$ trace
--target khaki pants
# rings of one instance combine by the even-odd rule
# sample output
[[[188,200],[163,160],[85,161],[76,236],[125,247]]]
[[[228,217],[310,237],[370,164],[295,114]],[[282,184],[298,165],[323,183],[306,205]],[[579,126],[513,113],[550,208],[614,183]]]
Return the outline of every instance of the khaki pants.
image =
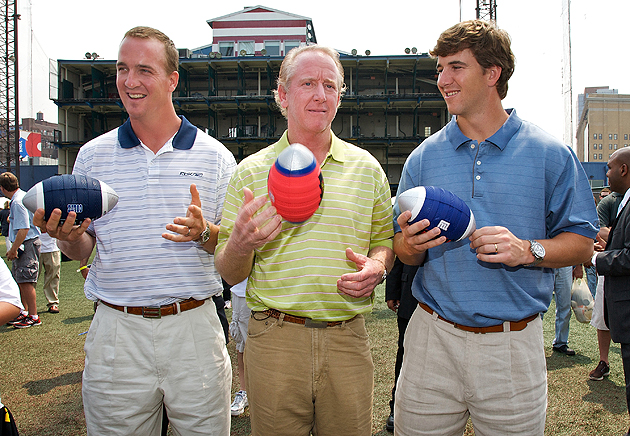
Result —
[[[404,345],[405,353],[396,391],[395,408],[395,434],[402,436],[432,435],[437,436],[462,436],[470,415],[476,436],[514,435],[525,436],[542,436],[544,432],[547,400],[546,365],[543,342],[542,321],[538,316],[522,331],[482,334],[465,332],[419,308],[414,313],[406,331]]]
[[[59,300],[58,296],[59,290],[60,273],[61,265],[61,251],[53,251],[55,252],[40,253],[40,272],[44,268],[44,287],[43,287],[46,298],[48,302],[47,305],[49,308],[53,305],[59,305]]]
[[[244,357],[252,433],[253,436],[308,436],[311,432],[315,436],[371,436],[371,427],[373,392],[373,365],[368,337],[363,315],[338,326],[323,328],[310,328],[268,317],[262,313],[254,313],[250,319]]]
[[[208,299],[202,306],[158,319],[151,319],[118,311],[103,304],[99,304],[90,327],[85,344],[86,359],[82,386],[83,402],[88,436],[108,435],[127,436],[131,435],[156,436],[161,435],[163,403],[165,405],[173,435],[228,436],[230,431],[230,391],[232,374],[223,331],[212,300]]]

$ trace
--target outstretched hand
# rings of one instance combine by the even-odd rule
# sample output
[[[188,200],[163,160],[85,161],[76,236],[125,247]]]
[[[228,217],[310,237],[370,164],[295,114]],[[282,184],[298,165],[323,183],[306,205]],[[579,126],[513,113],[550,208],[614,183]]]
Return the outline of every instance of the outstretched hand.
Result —
[[[173,223],[167,225],[166,229],[173,233],[163,233],[162,237],[174,242],[187,242],[199,239],[206,227],[206,224],[202,213],[200,196],[195,184],[190,185],[191,202],[187,209],[185,217],[178,217],[174,218]]]

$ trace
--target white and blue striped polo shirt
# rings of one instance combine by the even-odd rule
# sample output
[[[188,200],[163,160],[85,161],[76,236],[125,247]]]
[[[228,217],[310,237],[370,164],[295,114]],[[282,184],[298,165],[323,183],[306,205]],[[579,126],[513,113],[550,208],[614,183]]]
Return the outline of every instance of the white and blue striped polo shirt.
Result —
[[[228,183],[236,165],[233,155],[221,143],[202,132],[183,118],[179,131],[157,154],[148,158],[146,150],[132,130],[129,120],[120,127],[98,137],[84,145],[80,150],[74,168],[74,174],[82,174],[104,181],[119,194],[118,204],[107,214],[91,224],[90,229],[95,237],[97,251],[85,285],[85,295],[92,300],[101,299],[112,304],[128,306],[157,306],[188,298],[203,299],[222,292],[222,282],[214,267],[214,257],[194,242],[173,242],[161,237],[175,217],[185,215],[191,200],[190,185],[195,184],[200,194],[203,215],[210,223],[219,224]]]

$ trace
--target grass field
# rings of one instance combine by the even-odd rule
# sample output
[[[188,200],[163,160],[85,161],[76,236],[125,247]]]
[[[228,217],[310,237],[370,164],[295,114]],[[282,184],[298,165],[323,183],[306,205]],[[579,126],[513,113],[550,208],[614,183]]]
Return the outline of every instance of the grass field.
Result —
[[[82,289],[83,279],[77,271],[78,261],[62,263],[59,315],[45,312],[46,304],[40,281],[37,287],[39,306],[43,325],[22,330],[0,325],[0,394],[3,402],[14,413],[21,436],[77,436],[86,434],[81,401],[81,376],[84,358],[83,345],[93,315],[93,304],[84,297]],[[553,304],[544,320],[549,390],[546,435],[622,435],[628,430],[628,415],[626,410],[623,375],[619,345],[613,344],[610,358],[611,374],[603,382],[588,381],[588,373],[599,362],[596,339],[596,331],[588,325],[578,323],[573,317],[571,322],[570,346],[578,351],[576,356],[568,357],[551,351],[554,329]],[[383,300],[384,290],[382,284],[377,290],[377,303],[372,313],[366,317],[371,340],[375,370],[375,385],[373,418],[373,434],[380,436],[390,434],[384,431],[384,423],[389,413],[388,403],[391,393],[397,334],[395,315],[388,310]],[[232,435],[249,435],[249,418],[247,413],[232,420]],[[236,375],[236,362],[233,343],[228,345]],[[465,435],[473,435],[472,430],[468,429]],[[0,247],[4,244],[0,237]]]

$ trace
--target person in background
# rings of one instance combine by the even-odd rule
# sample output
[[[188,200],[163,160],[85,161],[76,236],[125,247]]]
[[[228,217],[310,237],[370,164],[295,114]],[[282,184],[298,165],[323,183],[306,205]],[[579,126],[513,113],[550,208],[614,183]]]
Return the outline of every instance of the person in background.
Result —
[[[0,209],[0,217],[1,233],[5,238],[6,251],[8,252],[11,246],[9,238],[9,225],[10,205],[10,201],[5,201],[3,209]]]
[[[13,319],[20,314],[20,311],[24,308],[21,302],[19,288],[7,266],[4,261],[0,260],[0,324],[3,324]],[[18,431],[11,413],[5,405],[3,405],[0,398],[0,430],[0,434],[18,436]]]
[[[246,301],[246,291],[247,279],[231,287],[232,315],[232,319],[229,327],[229,331],[236,344],[238,381],[240,389],[236,394],[234,400],[231,405],[231,416],[240,416],[248,405],[247,391],[244,362],[244,353],[247,336],[248,323],[251,313]]]
[[[610,227],[601,230],[597,239],[601,242],[606,241],[604,250],[593,255],[592,262],[595,266],[598,274],[604,276],[604,315],[612,340],[621,345],[621,352],[625,381],[625,389],[627,409],[630,414],[630,209],[627,205],[630,198],[630,148],[621,148],[613,153],[607,164],[608,170],[606,175],[608,179],[611,190],[623,196]],[[623,436],[630,436],[630,430]]]
[[[40,235],[41,246],[40,255],[40,270],[44,269],[44,284],[43,288],[47,302],[47,309],[49,313],[59,313],[59,290],[61,263],[61,253],[57,245],[57,241],[46,233]]]
[[[589,374],[589,380],[600,381],[610,374],[609,358],[609,354],[611,339],[611,335],[604,318],[604,277],[596,274],[597,279],[596,292],[594,296],[594,305],[590,324],[597,329],[597,338],[599,357],[599,364]],[[618,210],[624,195],[614,192],[601,199],[597,207],[598,216],[600,221],[600,231],[599,235],[605,238],[595,244],[595,251],[603,251],[608,238],[610,228],[617,215]],[[588,264],[595,268],[589,260]]]
[[[420,302],[405,332],[405,354],[396,392],[395,409],[395,434],[400,435],[463,435],[469,417],[477,435],[543,435],[547,403],[546,363],[541,315],[551,302],[555,268],[579,264],[590,258],[598,229],[595,205],[586,174],[572,150],[533,124],[519,118],[514,110],[505,110],[502,105],[515,64],[508,33],[480,19],[460,22],[442,33],[431,53],[437,60],[438,87],[453,118],[443,129],[423,141],[409,156],[402,170],[398,194],[417,186],[439,186],[461,197],[474,213],[477,227],[468,240],[447,242],[438,227],[430,228],[426,218],[410,225],[411,211],[401,211],[396,201],[394,251],[403,263],[420,266],[412,285],[413,296]]]
[[[135,27],[127,32],[119,46],[116,86],[129,118],[123,125],[88,142],[79,151],[72,173],[96,178],[110,185],[120,196],[116,207],[93,223],[88,218],[79,226],[73,225],[76,214],[71,211],[62,227],[58,226],[62,211],[54,209],[46,223],[43,208],[36,211],[35,222],[58,240],[59,248],[73,260],[87,259],[96,245],[96,253],[85,282],[85,295],[98,303],[86,340],[82,392],[88,434],[160,435],[164,405],[174,434],[228,436],[230,429],[230,406],[231,366],[221,325],[211,297],[222,292],[221,279],[214,267],[213,257],[227,184],[236,165],[233,154],[222,145],[175,112],[171,97],[178,84],[178,52],[173,42],[163,33],[150,27]]]
[[[392,390],[392,397],[389,403],[390,407],[390,414],[386,422],[386,430],[390,432],[394,432],[394,411],[396,386],[402,365],[404,353],[404,339],[406,328],[413,313],[418,304],[417,300],[412,296],[411,286],[419,266],[404,265],[399,259],[396,259],[393,267],[387,277],[386,282],[385,300],[388,308],[397,314],[398,338],[398,342],[395,366],[395,381]]]
[[[12,173],[6,172],[0,175],[0,190],[5,197],[10,198],[9,235],[11,246],[7,253],[7,258],[12,261],[12,274],[20,289],[21,300],[24,310],[11,323],[15,328],[22,329],[40,325],[42,321],[38,315],[36,301],[36,287],[39,271],[39,260],[41,243],[39,237],[40,231],[33,223],[33,214],[25,208],[22,202],[25,192],[19,188],[18,178]]]

